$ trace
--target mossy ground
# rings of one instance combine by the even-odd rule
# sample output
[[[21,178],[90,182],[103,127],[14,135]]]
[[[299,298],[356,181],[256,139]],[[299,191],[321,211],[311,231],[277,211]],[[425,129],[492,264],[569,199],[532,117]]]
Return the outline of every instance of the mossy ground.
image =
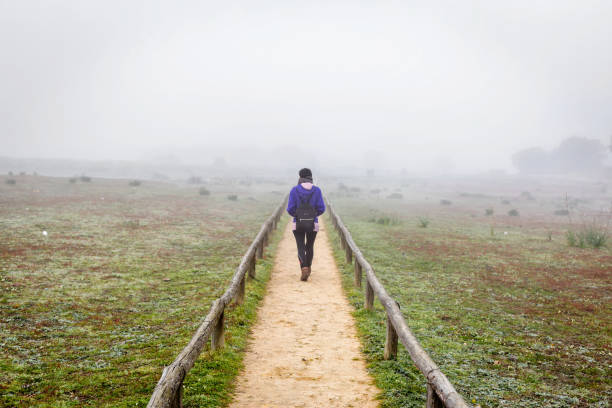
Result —
[[[199,196],[198,187],[146,182],[139,186],[129,186],[127,180],[94,179],[88,183],[69,183],[65,178],[21,177],[17,186],[0,186],[0,407],[145,407],[162,370],[188,342],[216,297],[223,293],[243,254],[264,221],[282,198],[279,194],[269,192],[272,186],[237,189],[238,201],[227,201],[227,191],[216,191],[213,185],[210,196]],[[214,354],[206,351],[186,378],[185,406],[222,406],[228,401],[232,380],[240,366],[241,355],[249,326],[254,320],[256,303],[261,299],[270,268],[270,260],[266,259],[258,265],[258,279],[248,283],[246,304],[233,308],[228,317],[227,348]]]
[[[521,217],[486,217],[484,209],[492,205],[492,197],[467,197],[464,204],[443,207],[416,201],[371,200],[363,196],[358,199],[337,197],[331,199],[359,246],[390,294],[398,300],[408,324],[426,350],[469,403],[483,407],[608,407],[612,396],[612,255],[607,247],[602,250],[570,248],[564,240],[565,224],[542,216],[542,211],[552,214],[552,209],[529,203],[521,208]],[[369,368],[382,392],[382,407],[423,407],[425,399],[425,381],[402,346],[397,361],[383,361],[385,316],[379,303],[375,301],[376,311],[370,312],[363,310],[364,293],[353,286],[353,266],[345,263],[336,232],[331,233],[347,296],[356,309],[355,313]],[[398,221],[388,225],[371,222],[382,214]],[[418,217],[426,215],[431,222],[427,228],[419,227]]]

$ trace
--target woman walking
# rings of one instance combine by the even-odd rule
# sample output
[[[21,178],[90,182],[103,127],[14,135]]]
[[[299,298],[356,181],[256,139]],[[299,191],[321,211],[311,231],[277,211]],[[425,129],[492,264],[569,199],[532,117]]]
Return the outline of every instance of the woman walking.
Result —
[[[313,184],[312,172],[309,168],[304,168],[299,171],[299,180],[297,185],[292,188],[289,195],[287,211],[293,217],[293,233],[296,239],[298,254],[301,270],[301,280],[306,282],[311,272],[311,267],[313,256],[313,248],[315,239],[318,231],[319,231],[318,216],[324,213],[325,209],[325,205],[322,196],[321,190]]]

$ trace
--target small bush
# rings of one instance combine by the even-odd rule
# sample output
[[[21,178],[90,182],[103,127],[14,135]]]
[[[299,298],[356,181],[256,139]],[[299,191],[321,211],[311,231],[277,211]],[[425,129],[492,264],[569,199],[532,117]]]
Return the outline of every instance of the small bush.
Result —
[[[202,184],[202,177],[192,176],[188,178],[187,182],[190,184]]]
[[[404,196],[400,193],[393,193],[386,197],[389,199],[402,199],[403,197]]]
[[[491,208],[489,208],[485,210],[485,215],[490,216],[492,216],[494,214],[494,210]]]
[[[231,201],[236,201],[238,200],[238,196],[234,194],[232,194],[227,196],[227,199]]]
[[[440,199],[440,204],[443,205],[451,205],[452,203],[452,201],[444,199],[442,199],[441,201]]]
[[[14,175],[12,171],[9,171],[8,174],[8,176],[13,176]]]
[[[568,216],[569,214],[569,210],[565,209],[554,210],[554,215],[561,216]]]
[[[10,185],[14,185],[16,184],[16,180],[14,179],[7,179],[6,182],[6,184]]]
[[[425,217],[419,217],[418,220],[418,226],[422,228],[427,228],[430,222],[430,220]]]
[[[511,216],[519,216],[519,211],[516,209],[510,209],[512,210],[508,211],[508,215]]]
[[[567,241],[569,246],[574,247],[578,247],[583,248],[585,247],[585,243],[584,238],[582,235],[571,230],[568,230],[566,234]]]
[[[77,182],[77,178],[75,177],[70,178],[68,179],[69,183],[73,184]]]
[[[21,176],[25,176],[28,174],[24,171],[22,171],[18,174]]]
[[[588,228],[585,232],[585,240],[587,244],[593,248],[598,249],[602,247],[606,247],[607,242],[608,238],[608,233],[604,230],[599,230],[595,228]]]
[[[521,197],[528,200],[535,200],[535,199],[532,194],[528,191],[524,191],[521,193]]]
[[[201,187],[199,190],[199,195],[206,196],[210,195],[210,191],[204,187]]]
[[[80,181],[85,182],[91,182],[91,177],[83,175],[81,176],[80,177]]]
[[[129,182],[129,186],[133,186],[136,187],[141,185],[143,183],[139,180],[133,180]]]
[[[401,222],[398,218],[392,217],[386,215],[383,215],[379,216],[373,216],[368,219],[368,222],[375,223],[381,225],[397,225],[401,224]]]
[[[129,229],[136,229],[140,227],[141,225],[139,220],[137,219],[135,220],[128,220],[124,222],[123,223],[123,227]]]
[[[361,192],[361,188],[357,187],[351,187],[350,190],[352,192],[358,193]]]
[[[607,242],[609,238],[609,235],[606,229],[600,228],[593,226],[584,226],[579,231],[568,230],[566,234],[567,241],[569,246],[583,248],[590,247],[597,249],[607,246]]]
[[[501,200],[501,203],[505,205],[509,205],[510,203],[510,201],[506,199],[502,199],[504,200]]]
[[[376,222],[379,224],[384,225],[389,225],[391,221],[391,219],[390,218],[385,216],[386,217],[382,217],[378,218]]]

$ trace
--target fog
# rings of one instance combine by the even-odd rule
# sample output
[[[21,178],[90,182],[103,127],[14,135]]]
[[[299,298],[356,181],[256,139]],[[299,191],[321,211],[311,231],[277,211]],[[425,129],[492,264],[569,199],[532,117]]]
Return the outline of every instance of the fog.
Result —
[[[257,2],[20,0],[0,2],[0,157],[149,161],[210,165],[244,166],[378,168],[422,173],[442,171],[466,173],[499,169],[514,172],[512,157],[517,151],[535,147],[551,151],[572,135],[597,140],[608,146],[612,132],[612,1],[441,1],[435,2],[263,1]]]

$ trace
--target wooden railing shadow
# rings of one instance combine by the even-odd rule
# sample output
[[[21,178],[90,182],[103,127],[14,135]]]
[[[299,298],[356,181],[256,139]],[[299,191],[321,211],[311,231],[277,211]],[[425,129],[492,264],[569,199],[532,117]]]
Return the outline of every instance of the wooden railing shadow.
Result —
[[[269,218],[264,222],[259,232],[247,250],[235,272],[229,286],[223,295],[214,301],[204,321],[197,330],[188,344],[170,365],[165,367],[146,408],[182,408],[182,385],[186,375],[194,365],[195,361],[202,351],[209,338],[211,339],[211,349],[223,348],[224,342],[225,309],[233,300],[238,304],[243,304],[245,297],[246,281],[247,277],[255,278],[256,259],[262,259],[265,247],[268,243],[271,232],[275,229],[284,211],[287,197],[285,197]]]
[[[375,296],[379,299],[387,314],[386,333],[386,340],[384,350],[384,359],[392,359],[397,356],[398,340],[404,345],[415,364],[427,380],[427,408],[437,408],[441,407],[454,408],[465,408],[470,407],[457,392],[454,387],[422,347],[407,325],[396,301],[390,297],[376,276],[372,267],[367,261],[353,240],[351,235],[332,205],[326,197],[327,206],[331,220],[339,235],[342,248],[345,252],[347,263],[351,263],[354,256],[354,284],[361,288],[363,271],[366,275],[366,283],[364,308],[372,311]]]

